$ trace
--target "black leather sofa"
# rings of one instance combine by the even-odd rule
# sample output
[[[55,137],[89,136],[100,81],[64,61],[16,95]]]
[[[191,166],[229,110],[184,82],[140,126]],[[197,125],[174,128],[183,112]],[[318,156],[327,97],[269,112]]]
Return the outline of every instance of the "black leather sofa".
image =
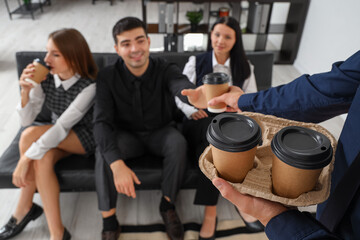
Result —
[[[87,158],[77,155],[73,155],[61,161],[54,167],[60,183],[61,191],[91,191],[95,190],[94,172],[94,166],[95,160],[93,155]],[[156,157],[150,155],[146,155],[129,161],[129,165],[135,172],[142,183],[136,189],[160,189],[162,168],[161,159],[156,159]],[[0,158],[0,188],[12,188],[16,187],[12,183],[12,174],[19,158],[18,142],[23,128],[21,128],[16,136]],[[266,52],[248,52],[247,56],[255,68],[255,73],[258,89],[261,90],[269,88],[271,85],[273,61],[273,54]],[[16,57],[18,74],[20,75],[23,69],[29,63],[36,58],[44,59],[45,52],[17,52]],[[190,56],[195,53],[179,53],[165,52],[163,53],[151,53],[155,57],[165,57],[168,61],[176,63],[182,69]],[[192,188],[196,187],[198,172],[196,166],[189,161],[186,172],[182,188]],[[93,53],[95,60],[99,68],[106,66],[115,62],[117,58],[116,53]],[[49,121],[50,117],[49,111],[44,107],[41,112],[37,117],[36,122],[40,124],[45,121]]]

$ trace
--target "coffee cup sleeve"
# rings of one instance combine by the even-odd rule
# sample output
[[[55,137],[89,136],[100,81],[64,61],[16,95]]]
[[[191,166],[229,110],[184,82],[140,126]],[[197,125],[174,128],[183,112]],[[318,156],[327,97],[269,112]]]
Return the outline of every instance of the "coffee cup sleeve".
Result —
[[[25,81],[30,83],[35,87],[39,84],[34,81],[28,78],[25,78]]]

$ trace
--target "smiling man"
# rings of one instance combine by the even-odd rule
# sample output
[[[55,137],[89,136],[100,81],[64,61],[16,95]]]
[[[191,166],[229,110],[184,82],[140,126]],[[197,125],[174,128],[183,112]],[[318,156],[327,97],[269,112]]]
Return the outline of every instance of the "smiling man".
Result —
[[[148,152],[154,155],[163,157],[163,168],[162,190],[163,196],[160,203],[160,212],[165,224],[166,230],[171,239],[183,239],[184,231],[179,218],[175,211],[174,201],[181,185],[185,169],[186,161],[187,143],[183,136],[173,125],[174,96],[179,96],[184,102],[188,101],[181,94],[182,89],[194,87],[182,73],[178,67],[159,58],[153,58],[149,56],[150,42],[144,23],[135,17],[127,17],[118,21],[113,28],[113,35],[115,43],[115,49],[120,57],[115,64],[107,67],[98,73],[96,100],[94,116],[94,133],[97,145],[96,158],[96,185],[100,210],[103,218],[103,224],[102,239],[118,239],[121,229],[115,215],[116,211],[116,202],[118,192],[134,199],[136,195],[134,184],[141,184],[141,180],[136,175],[126,164],[129,159],[141,156]]]

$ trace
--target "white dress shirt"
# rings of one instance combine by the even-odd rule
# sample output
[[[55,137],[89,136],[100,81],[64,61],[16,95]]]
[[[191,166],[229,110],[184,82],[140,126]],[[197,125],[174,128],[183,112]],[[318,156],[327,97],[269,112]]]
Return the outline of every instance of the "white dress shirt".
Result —
[[[230,64],[230,58],[227,59],[224,65],[218,63],[215,56],[214,51],[212,51],[212,60],[213,72],[221,72],[225,73],[229,76],[230,80],[229,84],[230,86],[233,84],[231,71]],[[190,56],[188,61],[185,66],[183,70],[183,74],[187,76],[191,83],[196,84],[196,56]],[[244,81],[242,89],[245,93],[257,92],[257,87],[254,72],[254,67],[249,61],[250,67],[250,76]],[[188,119],[191,119],[192,114],[198,111],[198,109],[190,105],[183,102],[177,97],[175,97],[175,101],[178,108],[185,114]]]
[[[94,100],[96,88],[96,84],[92,83],[81,91],[74,100],[62,114],[57,119],[53,119],[55,124],[45,132],[37,141],[32,143],[32,144],[25,153],[28,158],[36,160],[42,159],[47,151],[58,146],[58,144],[66,138],[69,132],[74,125],[81,120],[94,103]],[[17,110],[20,116],[22,126],[28,126],[33,122],[41,110],[45,100],[45,94],[40,84],[30,90],[29,97],[29,101],[22,109],[21,103],[18,105]],[[59,76],[55,73],[54,80],[56,88],[62,86],[66,91],[80,79],[80,75],[76,74],[67,80],[60,80]]]

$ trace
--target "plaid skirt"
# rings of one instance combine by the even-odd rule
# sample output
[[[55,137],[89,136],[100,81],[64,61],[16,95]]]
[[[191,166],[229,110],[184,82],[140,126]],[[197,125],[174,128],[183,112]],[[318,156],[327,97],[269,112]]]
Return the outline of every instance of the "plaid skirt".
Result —
[[[80,141],[86,152],[86,154],[87,156],[93,154],[95,151],[95,142],[93,134],[93,129],[83,125],[75,125],[72,129],[78,137]]]

